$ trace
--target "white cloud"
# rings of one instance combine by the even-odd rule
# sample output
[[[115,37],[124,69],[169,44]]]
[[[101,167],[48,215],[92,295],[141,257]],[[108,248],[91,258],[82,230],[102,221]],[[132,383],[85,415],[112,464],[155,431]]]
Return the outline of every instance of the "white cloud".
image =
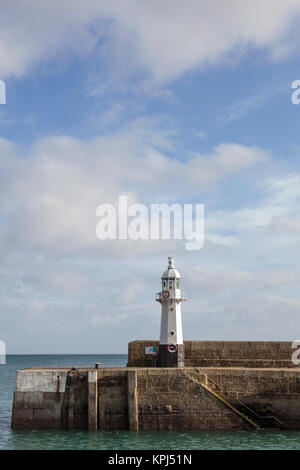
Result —
[[[283,86],[271,87],[263,90],[263,91],[256,95],[248,97],[247,98],[232,105],[221,115],[219,119],[224,123],[227,123],[242,118],[246,115],[251,111],[260,107],[266,102],[273,98],[276,95],[282,93],[286,91],[286,85]]]
[[[41,139],[34,144],[30,154],[24,158],[17,147],[3,139],[0,142],[0,170],[3,180],[0,206],[7,221],[6,228],[2,233],[2,239],[14,246],[27,246],[36,249],[49,249],[55,253],[73,252],[85,250],[93,250],[118,255],[119,249],[133,249],[132,253],[150,249],[154,251],[164,249],[164,243],[150,242],[145,249],[142,244],[125,241],[116,252],[113,241],[109,250],[96,237],[96,209],[100,203],[112,203],[117,205],[120,194],[128,194],[131,202],[158,203],[167,202],[172,199],[176,202],[184,201],[187,193],[201,195],[209,186],[217,184],[236,174],[242,173],[269,159],[267,152],[254,147],[245,147],[234,143],[220,144],[208,155],[198,154],[185,162],[169,157],[156,147],[172,148],[172,138],[153,127],[143,120],[115,134],[84,141],[68,137],[56,137]]]
[[[280,177],[264,179],[260,184],[264,191],[262,196],[256,203],[252,203],[252,207],[243,207],[236,210],[221,210],[211,213],[206,222],[207,231],[213,235],[221,236],[228,234],[238,237],[244,234],[256,232],[262,229],[266,234],[273,231],[292,234],[292,232],[299,233],[300,213],[299,209],[300,197],[300,178],[299,174],[288,174]]]
[[[20,76],[31,71],[34,66],[40,62],[75,54],[86,56],[97,48],[101,50],[101,60],[111,65],[117,80],[122,80],[126,75],[142,71],[148,74],[152,82],[161,83],[177,77],[194,68],[226,61],[230,57],[238,58],[252,47],[268,52],[273,59],[280,59],[287,56],[292,50],[291,35],[297,34],[297,18],[300,12],[299,0],[253,0],[247,3],[236,0],[214,0],[210,1],[190,0],[188,6],[179,0],[150,1],[129,0],[100,2],[96,0],[66,0],[62,2],[58,0],[45,1],[35,0],[3,0],[1,4],[0,27],[0,76],[4,78],[13,75]]]
[[[167,134],[155,121],[141,120],[114,134],[84,141],[68,137],[51,137],[37,141],[25,155],[22,149],[4,139],[0,139],[1,211],[1,228],[0,315],[3,338],[10,344],[22,344],[29,353],[34,342],[34,351],[53,351],[53,343],[57,344],[57,352],[75,351],[79,340],[83,351],[95,351],[101,341],[101,351],[125,351],[127,341],[136,338],[157,338],[159,327],[159,306],[155,304],[154,295],[159,288],[159,279],[168,255],[174,254],[190,300],[184,305],[185,338],[256,339],[259,333],[261,339],[291,339],[294,329],[298,327],[298,291],[300,266],[298,260],[300,216],[300,176],[296,172],[266,179],[259,170],[261,162],[268,165],[269,153],[255,147],[245,147],[234,143],[220,144],[207,155],[197,154],[182,161],[168,155],[175,147],[176,136]],[[95,208],[102,202],[116,202],[119,194],[129,194],[131,200],[148,203],[170,201],[183,202],[193,191],[199,202],[209,203],[206,213],[206,242],[202,251],[190,253],[185,251],[180,241],[112,242],[108,245],[100,243],[95,234],[96,223]],[[212,209],[210,203],[210,187],[214,185],[213,199],[215,207],[224,207],[223,201],[218,201],[218,189],[230,191],[250,170],[259,187],[256,198],[245,204],[243,197],[236,208]]]
[[[52,349],[54,338],[59,352],[76,350],[78,332],[85,332],[86,338],[82,351],[95,350],[100,337],[104,348],[108,351],[112,345],[107,339],[111,331],[115,342],[123,338],[116,351],[125,350],[127,341],[134,337],[158,336],[159,310],[153,299],[155,291],[159,289],[159,278],[167,255],[176,253],[183,268],[189,258],[182,257],[184,249],[182,241],[112,241],[106,245],[96,238],[96,208],[102,202],[116,203],[120,194],[128,194],[131,201],[149,203],[174,201],[185,202],[186,195],[192,192],[203,202],[205,192],[212,185],[223,185],[228,178],[240,177],[250,169],[254,170],[263,162],[268,161],[269,153],[254,147],[245,147],[234,143],[220,144],[207,155],[197,154],[188,159],[178,160],[167,155],[174,149],[177,137],[166,132],[160,122],[142,119],[113,134],[84,141],[66,136],[40,139],[27,151],[4,139],[0,139],[0,173],[1,177],[0,220],[1,269],[0,274],[0,321],[3,337],[17,349],[18,342],[29,352],[34,341],[34,349],[46,352]],[[222,230],[214,230],[215,236],[223,237]],[[192,270],[197,266],[194,262],[190,265]],[[191,296],[196,296],[191,285]]]
[[[229,55],[237,57],[252,47],[269,51],[273,58],[285,57],[290,51],[289,34],[293,28],[296,15],[300,14],[300,5],[298,0],[290,0],[286,2],[273,0],[262,2],[255,0],[246,4],[237,0],[226,1],[216,0],[208,2],[195,0],[190,2],[188,7],[179,0],[161,1],[155,0],[151,3],[135,1],[122,2],[122,6],[113,11],[116,21],[116,27],[125,28],[130,41],[130,55],[134,51],[143,69],[149,72],[156,81],[166,81],[196,67],[226,61]],[[120,39],[124,40],[122,28],[121,33],[116,36],[110,49],[117,54]]]

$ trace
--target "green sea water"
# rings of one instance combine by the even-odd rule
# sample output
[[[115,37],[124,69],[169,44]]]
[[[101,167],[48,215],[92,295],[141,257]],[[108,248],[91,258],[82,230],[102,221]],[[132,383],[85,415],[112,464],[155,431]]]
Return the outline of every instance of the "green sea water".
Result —
[[[127,355],[8,355],[6,365],[0,365],[0,449],[97,449],[101,450],[142,449],[160,450],[225,449],[300,449],[300,432],[292,431],[204,431],[177,432],[173,431],[144,431],[136,432],[122,431],[99,432],[56,430],[24,430],[12,431],[10,427],[12,400],[16,368],[17,369],[33,366],[92,366],[96,362],[101,362],[103,366],[125,366],[127,361]]]

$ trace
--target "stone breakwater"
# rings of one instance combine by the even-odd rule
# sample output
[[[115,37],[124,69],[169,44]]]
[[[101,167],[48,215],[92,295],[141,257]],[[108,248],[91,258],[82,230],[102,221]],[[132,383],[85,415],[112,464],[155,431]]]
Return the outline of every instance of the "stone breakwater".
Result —
[[[90,368],[32,368],[17,371],[15,392],[13,401],[12,428],[39,428],[107,430],[117,429],[144,430],[251,429],[270,427],[275,428],[300,429],[300,368],[214,367],[157,368],[145,367],[128,367],[126,368],[102,368],[97,370]]]
[[[292,355],[295,350],[291,341],[184,341],[185,351],[185,365],[197,367],[234,367],[257,368],[295,368],[296,366],[292,361]],[[151,346],[156,346],[157,353],[159,341],[149,340],[137,340],[128,343],[128,366],[135,367],[151,367],[153,355],[146,354],[145,348]]]

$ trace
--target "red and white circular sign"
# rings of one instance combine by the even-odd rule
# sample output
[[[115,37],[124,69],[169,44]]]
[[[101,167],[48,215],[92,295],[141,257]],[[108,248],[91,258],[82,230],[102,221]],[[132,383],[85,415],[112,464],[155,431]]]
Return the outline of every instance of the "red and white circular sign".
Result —
[[[176,352],[177,350],[177,345],[171,344],[169,344],[168,347],[168,351],[172,353]]]
[[[167,298],[168,298],[170,294],[169,293],[168,291],[163,291],[162,293],[162,297],[166,299]]]

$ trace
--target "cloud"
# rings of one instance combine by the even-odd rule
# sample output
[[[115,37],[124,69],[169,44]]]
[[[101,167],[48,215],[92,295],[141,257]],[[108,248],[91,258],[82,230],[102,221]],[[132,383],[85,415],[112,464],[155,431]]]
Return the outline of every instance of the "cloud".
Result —
[[[164,83],[200,66],[214,65],[234,57],[238,58],[252,48],[268,52],[272,60],[280,60],[294,51],[290,38],[297,35],[300,5],[298,0],[267,0],[263,2],[255,0],[246,4],[235,0],[214,0],[209,2],[196,0],[190,0],[188,8],[179,0],[141,2],[137,0],[101,2],[95,0],[61,1],[55,0],[43,2],[32,0],[21,2],[17,0],[3,0],[1,4],[0,29],[0,76],[4,78],[12,75],[20,77],[30,72],[40,62],[66,58],[75,54],[83,57],[95,52],[110,69],[110,75],[119,82],[134,74],[147,74],[152,84]]]
[[[180,146],[173,122],[169,125],[162,119],[142,118],[129,122],[131,117],[141,104],[136,100],[122,98],[121,102],[109,98],[112,82],[123,89],[133,83],[136,88],[151,89],[152,96],[164,96],[171,101],[175,99],[167,84],[191,71],[236,61],[252,50],[260,51],[270,60],[282,60],[292,53],[299,34],[299,0],[242,2],[235,0],[190,1],[188,8],[180,0],[103,2],[96,0],[75,1],[3,0],[0,7],[0,78],[21,77],[33,73],[41,63],[64,65],[74,57],[93,58],[93,71],[97,77],[90,94],[101,104],[102,115],[98,118],[96,105],[87,124],[107,132],[101,136],[84,139],[50,136],[35,141],[26,149],[0,137],[0,321],[1,339],[6,340],[9,352],[125,352],[129,339],[158,337],[160,308],[154,299],[168,255],[173,254],[188,296],[183,312],[185,338],[234,339],[293,339],[294,331],[300,328],[298,287],[300,268],[298,258],[300,226],[300,174],[283,172],[267,179],[264,169],[276,175],[275,163],[267,150],[234,142],[221,142],[205,152]],[[119,194],[127,194],[131,202],[153,203],[197,201],[206,205],[206,237],[204,250],[187,253],[181,241],[122,241],[100,242],[96,237],[96,208],[102,201],[117,204]],[[259,107],[278,90],[272,89],[234,105],[223,119],[238,119],[250,110]],[[195,132],[201,149],[206,132]],[[118,123],[119,130],[106,131]]]
[[[269,159],[268,153],[255,147],[245,147],[234,143],[220,144],[208,155],[198,154],[185,161],[169,157],[164,153],[164,149],[172,148],[172,137],[155,128],[153,122],[141,121],[131,125],[116,133],[84,141],[66,136],[40,139],[33,144],[30,154],[25,157],[20,149],[4,139],[0,139],[0,173],[2,177],[2,192],[0,200],[0,206],[5,223],[2,232],[2,243],[7,243],[17,248],[27,246],[35,250],[48,249],[57,254],[87,251],[118,255],[118,250],[131,249],[132,253],[150,249],[154,251],[164,249],[164,244],[152,241],[144,249],[142,243],[134,243],[129,240],[118,246],[117,252],[113,241],[108,251],[108,245],[102,245],[96,237],[96,208],[102,203],[118,204],[119,195],[128,194],[130,202],[161,203],[171,201],[184,202],[187,194],[203,195],[204,191],[213,185],[218,185],[237,174],[241,174]]]
[[[184,275],[184,287],[189,295],[189,304],[184,305],[188,312],[186,319],[185,334],[190,338],[264,340],[295,340],[295,332],[300,327],[299,314],[299,298],[300,266],[299,257],[294,255],[299,249],[300,206],[299,173],[292,173],[270,178],[263,178],[259,185],[261,189],[256,198],[236,209],[207,211],[206,222],[206,241],[203,250],[194,256],[193,260],[178,260],[186,271]]]
[[[101,242],[96,238],[96,208],[102,202],[118,203],[119,194],[128,194],[130,201],[149,204],[153,202],[183,202],[194,192],[197,202],[205,202],[205,195],[212,185],[217,188],[258,168],[270,158],[268,152],[255,147],[247,147],[234,143],[224,143],[217,146],[208,154],[187,154],[175,159],[176,135],[167,132],[159,121],[140,119],[114,133],[91,139],[81,140],[66,136],[39,139],[27,150],[4,139],[0,139],[0,247],[0,321],[3,338],[18,351],[18,344],[22,345],[23,351],[53,351],[52,347],[55,341],[57,352],[77,351],[78,340],[82,346],[82,352],[95,350],[101,338],[102,350],[110,351],[112,343],[107,338],[112,336],[115,350],[124,352],[128,340],[138,337],[158,336],[159,309],[152,298],[159,288],[159,279],[166,257],[171,252],[178,257],[179,264],[184,268],[189,258],[183,256],[184,249],[182,240],[134,241],[130,240]],[[191,296],[197,298],[197,290],[187,283]],[[223,236],[221,228],[214,227],[213,234]],[[191,263],[191,273],[197,268],[197,259]],[[82,342],[78,336],[80,331],[87,339]],[[220,239],[218,247],[225,247]]]
[[[276,95],[282,93],[286,91],[286,85],[274,87],[274,86],[264,90],[264,91],[233,104],[220,116],[219,120],[224,123],[226,123],[243,118],[251,111],[255,109],[259,108],[265,103],[271,99]]]
[[[274,166],[269,153],[256,147],[247,147],[234,143],[220,143],[207,154],[191,154],[187,149],[185,158],[175,158],[176,135],[168,133],[159,122],[142,119],[112,134],[92,139],[80,140],[65,136],[40,139],[27,151],[4,139],[0,139],[0,173],[1,177],[0,218],[1,269],[0,274],[0,321],[3,340],[17,352],[52,351],[55,343],[56,352],[95,351],[101,340],[101,351],[126,351],[126,342],[135,338],[158,338],[160,307],[154,303],[154,292],[159,290],[160,276],[168,255],[175,254],[176,264],[183,277],[183,289],[187,291],[189,300],[184,306],[184,338],[237,339],[293,339],[293,333],[298,327],[298,291],[300,266],[298,259],[300,224],[300,175],[295,172],[266,178],[261,171],[261,164]],[[119,194],[128,194],[130,201],[148,203],[169,201],[184,202],[193,192],[196,201],[206,203],[206,238],[203,251],[187,253],[180,241],[112,241],[108,244],[99,242],[95,234],[96,222],[95,209],[102,202],[116,202]],[[243,181],[251,170],[256,197],[247,202],[243,197],[232,207],[224,206],[222,195]],[[246,183],[241,191],[248,192]]]
[[[265,178],[260,183],[263,194],[257,203],[252,203],[252,207],[243,207],[236,210],[218,210],[211,214],[206,223],[207,231],[213,234],[224,235],[229,233],[234,236],[238,237],[244,234],[260,231],[267,234],[282,231],[282,233],[299,233],[299,226],[300,214],[299,210],[300,196],[300,178],[299,174],[292,174],[282,175],[281,177]]]

